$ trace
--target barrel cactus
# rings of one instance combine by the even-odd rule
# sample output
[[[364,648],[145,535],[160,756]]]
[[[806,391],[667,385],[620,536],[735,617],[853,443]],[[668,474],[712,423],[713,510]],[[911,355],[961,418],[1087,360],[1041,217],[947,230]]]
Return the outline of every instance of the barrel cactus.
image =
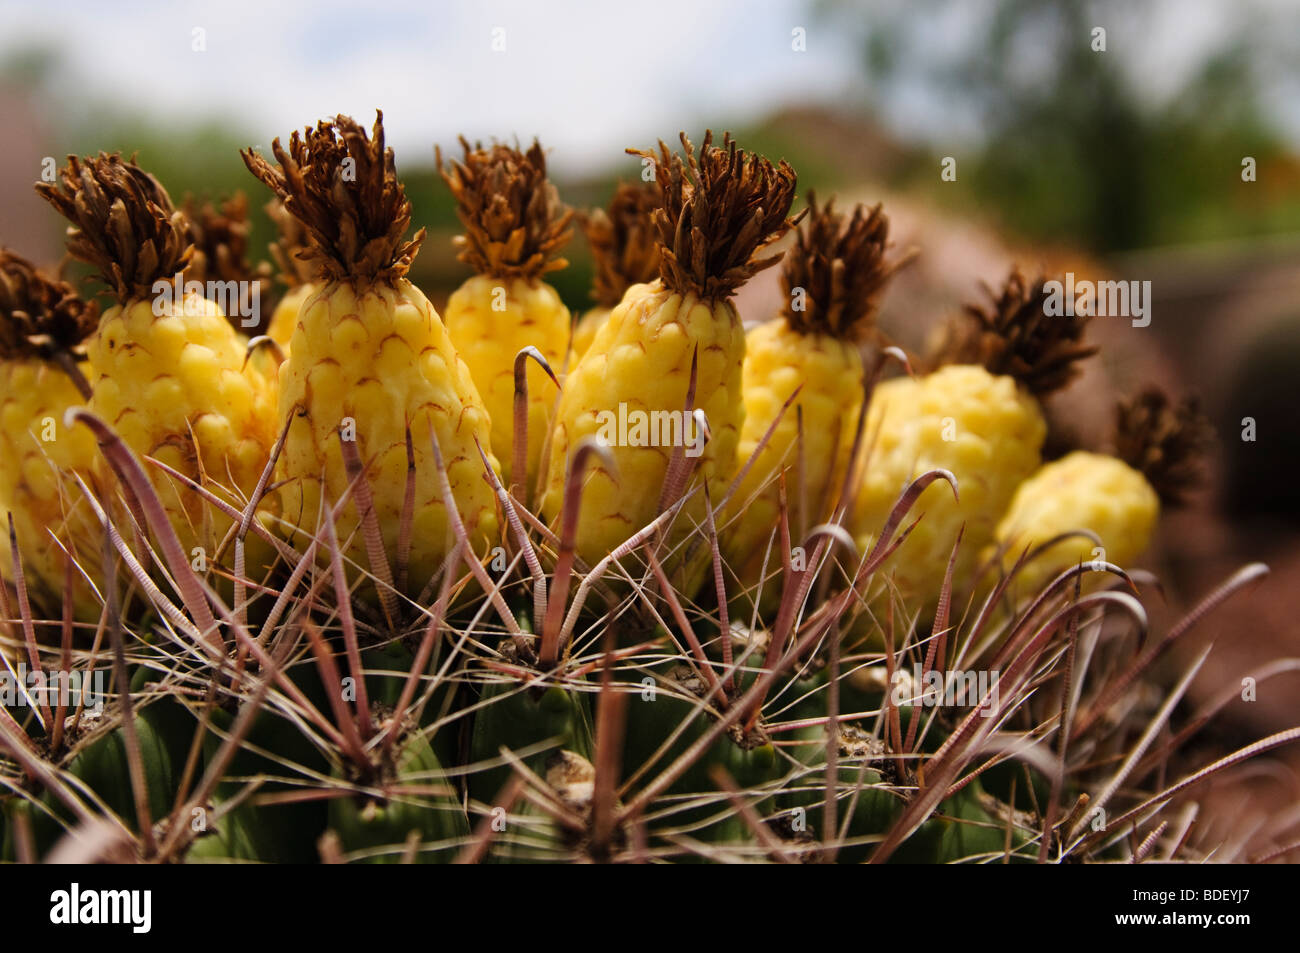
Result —
[[[0,591],[0,643],[10,675],[39,673],[0,704],[0,853],[6,859],[206,863],[882,862],[967,863],[1237,859],[1213,830],[1167,823],[1203,780],[1300,736],[1296,729],[1265,737],[1203,769],[1185,743],[1201,723],[1155,691],[1178,635],[1268,572],[1258,563],[1242,568],[1164,636],[1150,635],[1136,575],[1108,560],[1074,561],[1038,578],[1012,557],[984,601],[963,612],[953,593],[980,591],[967,558],[937,549],[882,606],[872,601],[890,579],[931,487],[944,481],[966,501],[992,500],[963,486],[967,475],[933,464],[856,474],[882,502],[865,537],[843,524],[853,513],[836,498],[811,501],[827,523],[793,521],[780,478],[753,537],[779,541],[780,593],[744,618],[732,617],[749,558],[719,526],[746,462],[737,448],[740,413],[714,419],[702,473],[662,446],[608,446],[570,426],[542,452],[546,491],[536,500],[496,461],[521,459],[490,415],[433,308],[404,276],[416,247],[403,239],[411,211],[382,138],[341,116],[274,150],[279,165],[244,156],[308,236],[297,314],[273,317],[267,337],[287,347],[277,407],[273,380],[240,366],[233,328],[209,321],[232,373],[260,391],[241,404],[260,440],[239,496],[169,475],[102,400],[68,408],[63,421],[94,460],[72,466],[113,481],[123,505],[95,505],[68,557],[96,625],[76,624],[81,610],[59,587],[40,559],[11,554]],[[705,354],[706,338],[680,345],[665,409],[713,408],[719,359],[738,388],[745,344],[730,290],[777,255],[750,256],[789,227],[794,171],[706,137],[698,157],[683,136],[686,159],[659,152],[662,208],[653,218],[667,276],[700,284],[705,322],[727,326],[725,359]],[[580,380],[591,411],[616,331],[634,346],[634,323],[660,307],[661,334],[674,335],[673,294],[634,284],[561,388]],[[264,568],[235,559],[222,590],[188,559],[194,522],[263,547]],[[320,385],[344,362],[354,383],[360,447],[337,435],[339,408]],[[171,265],[189,261],[181,220],[142,192],[135,215],[166,233]],[[95,243],[94,258],[106,276],[153,276],[148,262],[112,262],[121,244]],[[409,366],[375,376],[365,355],[397,360],[384,335],[419,344]],[[9,492],[16,525],[33,526],[38,503]],[[55,202],[112,232],[113,212]],[[855,487],[849,470],[814,483],[824,495]],[[969,390],[963,412],[979,421],[980,389]],[[555,419],[572,423],[574,412],[562,389]],[[148,317],[149,299],[132,284],[133,308]],[[735,249],[710,247],[709,235],[731,236]],[[631,394],[644,383],[628,376],[612,382]],[[975,513],[991,529],[1005,514]],[[1172,742],[1147,750],[1159,731]],[[360,178],[340,177],[354,159]],[[762,455],[762,433],[745,450]]]

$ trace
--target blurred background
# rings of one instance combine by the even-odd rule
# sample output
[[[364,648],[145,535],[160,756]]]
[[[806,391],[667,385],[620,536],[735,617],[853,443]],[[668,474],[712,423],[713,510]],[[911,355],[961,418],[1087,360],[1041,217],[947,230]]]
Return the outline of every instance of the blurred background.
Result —
[[[1295,0],[801,0],[667,0],[635,5],[576,2],[254,2],[98,3],[87,0],[0,6],[0,243],[52,265],[61,259],[61,224],[31,190],[46,158],[101,150],[133,153],[177,198],[247,192],[257,211],[253,256],[261,256],[273,232],[260,207],[268,196],[236,154],[340,111],[369,123],[378,107],[415,207],[415,225],[430,229],[413,277],[438,304],[468,273],[450,247],[457,226],[449,196],[433,168],[433,145],[455,153],[456,137],[542,140],[564,199],[578,208],[604,203],[618,179],[640,173],[623,148],[728,128],[744,146],[793,163],[801,185],[850,203],[884,201],[899,247],[921,250],[885,299],[880,323],[910,348],[1018,262],[1025,270],[1152,282],[1151,326],[1111,317],[1092,322],[1102,355],[1053,408],[1055,420],[1081,444],[1104,447],[1115,397],[1152,381],[1199,396],[1220,432],[1206,488],[1185,510],[1169,515],[1149,564],[1165,580],[1165,600],[1148,599],[1160,627],[1246,561],[1267,561],[1274,572],[1254,593],[1232,600],[1185,640],[1184,660],[1211,638],[1218,642],[1194,688],[1195,705],[1280,656],[1300,655],[1300,498],[1294,478],[1300,447],[1300,14]],[[1198,741],[1209,756],[1300,721],[1300,679],[1261,683],[1256,703],[1234,703]],[[592,270],[580,233],[567,251],[572,266],[550,277],[576,311],[587,305]],[[1298,761],[1285,751],[1251,788],[1251,798],[1293,799]],[[775,269],[744,288],[738,302],[746,320],[764,320],[778,309]],[[940,178],[944,157],[955,159],[955,181]],[[1245,417],[1254,420],[1255,440],[1243,440]],[[1242,798],[1235,784],[1219,796]]]

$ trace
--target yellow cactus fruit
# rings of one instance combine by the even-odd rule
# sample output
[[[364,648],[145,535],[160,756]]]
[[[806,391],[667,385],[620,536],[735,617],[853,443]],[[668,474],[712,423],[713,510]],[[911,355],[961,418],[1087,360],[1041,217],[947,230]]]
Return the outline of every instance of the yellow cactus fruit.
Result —
[[[894,578],[901,597],[922,612],[934,608],[959,530],[964,528],[953,576],[966,589],[1003,513],[1020,483],[1038,468],[1047,429],[1039,399],[1065,385],[1077,370],[1076,363],[1096,350],[1081,343],[1085,319],[1050,316],[1043,310],[1047,294],[1042,281],[1029,283],[1014,269],[989,308],[969,306],[966,323],[954,325],[939,356],[940,369],[915,380],[890,380],[876,389],[868,416],[861,475],[851,527],[862,548],[871,546],[910,480],[931,469],[947,469],[957,478],[959,500],[946,483],[936,482],[925,490],[911,509],[909,519],[924,517],[881,570]]]
[[[905,599],[929,603],[936,599],[960,527],[965,527],[953,578],[968,580],[976,569],[979,555],[1017,486],[1038,467],[1047,427],[1037,403],[1009,376],[995,375],[976,365],[951,365],[918,380],[903,378],[888,381],[875,388],[866,425],[866,441],[874,441],[864,461],[853,520],[861,549],[868,550],[906,486],[918,475],[935,468],[953,472],[961,491],[958,500],[945,482],[937,481],[920,494],[908,519],[923,518],[884,567]]]
[[[808,216],[798,230],[795,245],[786,252],[782,267],[783,311],[777,319],[756,326],[748,333],[743,380],[745,415],[739,446],[738,467],[752,461],[733,500],[724,539],[724,554],[746,588],[756,585],[768,540],[779,523],[778,474],[784,471],[792,532],[799,536],[833,514],[851,457],[864,384],[863,340],[869,331],[880,295],[889,279],[910,256],[885,262],[889,222],[880,207],[857,206],[850,216],[835,209],[832,201],[820,207],[810,194]],[[760,451],[759,445],[774,422],[777,426]],[[765,594],[775,593],[780,587],[765,587]]]
[[[1061,571],[1081,563],[1105,561],[1127,569],[1148,549],[1163,503],[1176,506],[1200,478],[1199,465],[1209,428],[1190,400],[1174,408],[1161,391],[1150,388],[1117,408],[1116,456],[1078,450],[1045,465],[1019,486],[994,535],[1004,570],[1009,570],[1021,553],[1078,530],[1090,531],[1100,542],[1078,535],[1059,541],[1038,554],[1019,571],[1014,581],[1016,593],[1034,593]]]
[[[347,554],[378,577],[386,566],[410,595],[416,595],[440,567],[453,542],[435,462],[431,433],[436,434],[457,508],[474,546],[481,551],[498,535],[495,502],[475,443],[489,447],[489,418],[467,367],[458,355],[436,310],[406,275],[424,237],[423,230],[406,242],[412,207],[397,176],[391,149],[385,149],[381,113],[370,133],[346,115],[293,134],[287,150],[276,140],[272,147],[278,168],[250,149],[242,154],[251,172],[273,190],[305,227],[318,288],[304,300],[280,375],[280,419],[292,417],[279,469],[283,518],[298,529],[291,535],[294,546],[304,549],[316,533],[322,506],[336,504],[351,483],[341,442],[352,441],[363,466],[383,544],[384,566],[371,565],[355,502],[348,505],[338,522],[339,540],[353,539]],[[414,449],[415,489],[409,552],[400,548],[408,472],[407,429]]]
[[[616,467],[597,464],[587,478],[577,530],[577,550],[582,558],[592,564],[658,516],[674,450],[679,449],[692,481],[703,481],[716,505],[732,478],[744,412],[741,390],[745,345],[741,320],[730,298],[735,289],[757,271],[775,264],[780,256],[756,257],[760,251],[795,224],[787,218],[797,182],[791,168],[739,150],[728,135],[718,148],[707,134],[698,156],[683,133],[684,159],[661,142],[659,156],[650,154],[665,199],[654,220],[661,249],[660,278],[629,289],[568,376],[557,411],[542,511],[553,522],[559,515],[570,454],[588,437],[608,445]],[[696,491],[675,520],[669,546],[681,541],[705,520],[705,495]],[[697,365],[693,409],[704,410],[711,434],[706,442],[687,406],[693,361]],[[682,585],[689,590],[696,569],[690,568]]]
[[[98,309],[79,298],[69,284],[44,276],[28,261],[0,248],[0,455],[6,463],[0,468],[0,578],[13,579],[8,533],[3,514],[11,513],[28,589],[33,600],[55,615],[60,611],[65,583],[65,550],[98,578],[103,531],[72,473],[93,484],[92,470],[99,455],[94,439],[86,428],[67,428],[64,417],[68,408],[89,404],[90,394],[83,362],[83,341],[96,328]],[[77,617],[87,622],[98,616],[101,607],[79,572],[74,571],[73,606]]]
[[[72,223],[67,244],[71,255],[94,265],[117,302],[101,314],[97,331],[87,342],[92,393],[90,409],[112,427],[139,457],[153,457],[241,508],[264,472],[276,431],[272,389],[257,369],[246,362],[244,343],[216,304],[186,290],[180,279],[190,254],[185,218],[173,206],[161,184],[133,163],[103,153],[82,162],[71,156],[57,184],[37,184],[38,192]],[[214,559],[231,523],[197,493],[156,468],[146,467],[186,552],[201,549],[207,560]],[[111,471],[102,460],[96,467],[106,481]]]
[[[515,361],[521,349],[534,347],[554,370],[560,368],[568,349],[571,315],[557,292],[542,276],[568,265],[558,253],[571,236],[572,211],[564,207],[546,175],[545,154],[537,141],[526,151],[500,144],[473,147],[462,137],[463,158],[444,165],[440,151],[437,157],[440,171],[453,195],[464,233],[456,237],[460,258],[477,273],[452,293],[445,310],[445,324],[484,401],[491,420],[492,445],[500,460],[504,480],[523,500],[534,485],[556,395],[543,369],[530,361],[525,372],[528,396],[526,445],[515,446]],[[524,462],[527,473],[513,473],[516,458]]]

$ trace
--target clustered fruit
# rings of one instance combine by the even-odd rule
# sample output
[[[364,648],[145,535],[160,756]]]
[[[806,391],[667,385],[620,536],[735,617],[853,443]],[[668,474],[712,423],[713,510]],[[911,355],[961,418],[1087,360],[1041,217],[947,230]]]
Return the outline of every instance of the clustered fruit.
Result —
[[[0,504],[10,514],[0,610],[15,626],[5,654],[60,673],[113,661],[116,694],[100,720],[67,706],[6,712],[0,734],[9,785],[5,850],[46,849],[90,809],[68,777],[96,792],[134,853],[158,860],[758,858],[1042,859],[1082,843],[1038,802],[993,769],[934,794],[917,767],[932,754],[945,769],[977,730],[964,711],[924,721],[915,700],[891,701],[888,678],[915,656],[929,669],[960,661],[957,627],[967,623],[992,653],[1039,659],[1101,578],[1121,579],[1150,543],[1160,507],[1191,485],[1204,434],[1194,409],[1150,392],[1120,406],[1113,454],[1082,449],[1045,461],[1045,401],[1092,353],[1082,320],[1045,315],[1042,286],[1013,272],[988,305],[970,308],[931,355],[905,355],[874,322],[882,294],[911,255],[894,253],[883,208],[808,201],[797,215],[795,170],[741,149],[730,137],[637,153],[651,176],[618,187],[608,208],[579,215],[561,203],[541,147],[469,143],[437,166],[457,205],[459,259],[474,270],[439,313],[409,275],[423,242],[378,116],[371,130],[341,115],[241,158],[272,194],[273,258],[284,292],[261,324],[242,323],[213,287],[271,294],[271,266],[248,264],[248,201],[175,205],[159,181],[118,154],[76,158],[38,192],[66,220],[69,255],[92,266],[109,304],[102,309],[10,251],[0,252]],[[594,307],[575,316],[548,281],[576,225],[588,236],[595,264]],[[732,295],[760,269],[781,266],[782,304],[775,314],[739,314]],[[679,439],[609,442],[601,422],[622,408]],[[1046,593],[1061,614],[1029,620],[1020,610]],[[1082,793],[1083,766],[1052,799]],[[681,435],[695,427],[705,438],[690,454]]]

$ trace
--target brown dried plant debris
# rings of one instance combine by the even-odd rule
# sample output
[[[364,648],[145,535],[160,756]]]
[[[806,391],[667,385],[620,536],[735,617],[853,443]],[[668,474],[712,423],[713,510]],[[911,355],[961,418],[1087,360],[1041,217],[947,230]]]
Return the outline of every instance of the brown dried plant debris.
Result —
[[[619,183],[607,209],[596,209],[582,217],[582,224],[594,258],[595,274],[592,296],[599,306],[612,308],[620,302],[628,286],[650,282],[660,274],[660,250],[652,215],[662,206],[663,198],[657,180],[642,183]]]
[[[824,334],[844,340],[860,339],[868,330],[880,296],[892,276],[916,256],[914,250],[887,262],[889,221],[880,204],[870,208],[858,204],[850,217],[835,208],[833,199],[819,207],[814,193],[809,192],[807,217],[795,233],[795,243],[784,255],[781,278],[784,300],[783,317],[792,329],[803,334]],[[796,289],[802,289],[802,308],[796,308]]]
[[[200,281],[237,281],[260,280],[266,276],[251,265],[247,256],[251,228],[248,198],[243,192],[237,193],[217,204],[210,200],[201,202],[189,194],[181,203],[189,239],[194,247],[185,275],[186,279]]]
[[[1018,269],[1014,267],[998,293],[985,286],[992,300],[989,305],[966,305],[962,321],[948,325],[944,338],[933,357],[933,367],[948,364],[979,364],[992,373],[1013,376],[1032,394],[1041,399],[1067,386],[1079,372],[1079,362],[1097,353],[1098,348],[1083,342],[1088,317],[1080,314],[1054,316],[1046,313],[1045,303],[1049,297],[1043,278],[1028,283]]]
[[[392,283],[406,274],[425,235],[423,228],[409,241],[403,240],[411,220],[411,204],[396,173],[392,150],[385,147],[381,110],[377,113],[371,136],[352,118],[342,115],[292,134],[287,151],[276,137],[271,148],[279,169],[251,149],[240,152],[249,171],[283,200],[286,210],[303,225],[308,235],[305,253],[310,257],[312,278],[323,281],[346,281],[363,290],[376,283]]]
[[[466,232],[453,240],[460,249],[457,259],[470,265],[478,274],[504,279],[521,278],[532,283],[546,273],[567,267],[567,261],[559,256],[560,249],[572,238],[573,211],[562,204],[555,187],[547,178],[545,154],[537,140],[526,151],[495,142],[489,149],[460,137],[464,158],[444,163],[440,148],[435,150],[438,169],[456,201],[457,215]]]
[[[279,237],[268,247],[278,272],[278,279],[291,289],[313,281],[314,274],[307,230],[285,207],[284,202],[277,197],[266,203],[265,211],[276,227]]]
[[[796,173],[783,159],[777,166],[762,156],[742,151],[726,133],[721,147],[714,146],[711,129],[706,135],[698,155],[684,132],[679,135],[686,155],[673,154],[661,139],[658,153],[632,149],[626,151],[653,162],[656,177],[664,196],[663,206],[655,212],[654,221],[661,247],[660,277],[669,289],[682,293],[694,293],[706,300],[724,300],[756,273],[779,262],[780,253],[758,258],[758,253],[796,226],[803,213],[793,219],[788,217],[797,185]]]
[[[57,183],[38,183],[35,190],[72,224],[68,230],[67,247],[72,256],[97,268],[99,277],[119,301],[142,300],[152,295],[155,281],[170,281],[188,265],[190,249],[183,215],[175,209],[164,187],[131,159],[102,153],[82,160],[70,155]]]
[[[6,249],[0,248],[0,360],[36,358],[53,361],[61,355],[80,356],[82,343],[97,327],[98,307],[80,298],[69,283],[46,277],[29,261]]]
[[[187,225],[187,234],[193,246],[191,258],[184,275],[187,281],[232,283],[243,282],[258,286],[259,302],[264,301],[270,289],[271,268],[265,261],[253,267],[247,256],[251,228],[248,197],[240,191],[217,204],[211,201],[200,202],[188,194],[183,201],[182,209]],[[251,328],[236,316],[227,316],[241,333],[259,334],[269,319],[270,309],[264,308],[259,328]]]
[[[1149,386],[1129,400],[1119,402],[1116,409],[1115,455],[1144,474],[1165,505],[1179,506],[1185,503],[1189,493],[1203,484],[1205,477],[1205,456],[1213,440],[1213,427],[1201,412],[1195,397],[1187,397],[1175,405],[1163,390]]]

